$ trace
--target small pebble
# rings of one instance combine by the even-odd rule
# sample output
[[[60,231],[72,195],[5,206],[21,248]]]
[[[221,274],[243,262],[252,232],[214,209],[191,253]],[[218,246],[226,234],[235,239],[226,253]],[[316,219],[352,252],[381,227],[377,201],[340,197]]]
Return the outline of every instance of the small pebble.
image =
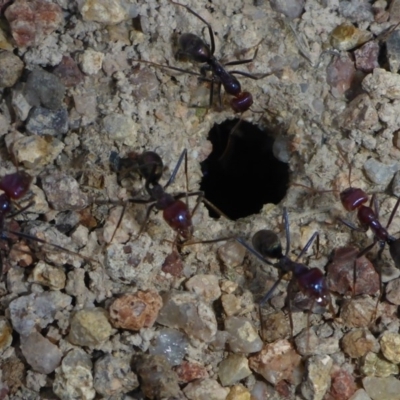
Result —
[[[149,354],[156,355],[163,355],[167,360],[171,366],[176,366],[181,364],[186,353],[189,345],[186,335],[176,330],[168,328],[163,328],[158,331],[158,336],[153,340],[152,344],[149,348]]]
[[[326,70],[326,78],[327,82],[330,86],[334,97],[339,98],[345,95],[347,91],[351,88],[354,81],[355,80],[356,70],[354,66],[354,63],[347,54],[337,57],[333,57],[332,61],[328,66]]]
[[[352,375],[347,371],[336,366],[332,368],[333,372],[331,374],[331,385],[329,389],[326,397],[331,400],[339,400],[348,399],[356,392],[357,386]]]
[[[354,25],[346,22],[338,26],[331,32],[330,41],[331,45],[336,49],[342,51],[347,51],[359,46],[363,44],[372,39],[372,33],[367,31],[356,28]]]
[[[364,389],[359,389],[351,396],[349,400],[371,400],[371,399],[367,394]]]
[[[374,316],[376,308],[376,300],[368,296],[360,296],[360,297],[351,299],[351,300],[345,302],[341,310],[341,317],[345,325],[351,328],[362,328],[368,326],[372,321],[372,317]]]
[[[181,391],[178,382],[178,377],[171,369],[171,367],[164,356],[156,355],[150,355],[142,354],[133,360],[133,367],[141,379],[141,389],[145,396],[151,399],[164,399],[181,398]]]
[[[210,303],[216,300],[221,296],[221,292],[218,281],[219,281],[218,277],[214,275],[199,274],[190,278],[185,284],[186,289],[191,292],[200,296],[208,303]]]
[[[283,135],[278,135],[274,141],[273,148],[273,154],[275,158],[282,162],[287,163],[290,161],[291,153],[291,145],[290,140],[287,136]]]
[[[378,57],[379,55],[380,47],[378,43],[374,41],[369,41],[361,47],[354,52],[356,68],[364,72],[369,73],[373,71],[374,69],[379,67]]]
[[[396,197],[400,197],[400,171],[397,171],[394,176],[392,184],[392,192]],[[400,131],[399,131],[394,134],[394,140],[393,138],[394,145],[398,148],[400,148]]]
[[[362,82],[362,88],[374,98],[384,97],[391,100],[395,100],[400,99],[400,75],[390,72],[380,68],[375,68],[372,73],[367,75]]]
[[[351,20],[353,22],[373,21],[372,7],[370,3],[366,3],[362,0],[353,0],[351,1],[344,1],[340,2],[339,9],[341,15],[346,18]]]
[[[381,350],[386,359],[396,364],[400,364],[400,334],[386,331],[383,334],[381,338],[380,337],[380,342]]]
[[[132,95],[138,100],[143,101],[145,98],[148,102],[154,100],[157,98],[159,91],[159,82],[155,73],[151,70],[147,68],[134,68],[131,75],[129,77],[129,82],[132,86]]]
[[[256,381],[256,382],[251,392],[252,397],[251,400],[256,400],[275,399],[280,399],[279,395],[275,389],[272,386],[267,384],[263,381]]]
[[[353,293],[354,274],[354,268],[356,273],[355,291],[355,295],[366,294],[371,295],[375,294],[380,290],[379,275],[376,271],[372,263],[364,256],[357,258],[356,257],[359,252],[359,249],[352,247],[341,247],[333,251],[332,259],[327,268],[327,284],[330,290],[336,293],[350,295]]]
[[[228,340],[228,344],[231,351],[235,353],[252,353],[257,352],[261,350],[263,346],[263,342],[259,336],[257,331],[252,324],[250,320],[242,317],[230,317],[225,319],[225,330],[229,335]]]
[[[400,70],[400,30],[394,30],[389,36],[386,40],[386,44],[387,58],[389,62],[390,70],[391,72],[396,73]]]
[[[70,331],[67,339],[73,344],[81,346],[97,346],[101,344],[109,338],[112,332],[112,328],[108,321],[107,314],[105,310],[99,307],[96,308],[79,310],[72,316],[70,324]]]
[[[300,17],[304,10],[305,0],[271,0],[270,3],[271,8],[275,11],[282,14],[289,19],[294,19]]]
[[[4,352],[11,344],[13,339],[12,334],[12,329],[10,325],[5,317],[0,317],[0,354]]]
[[[204,379],[209,377],[206,367],[200,364],[192,362],[184,361],[178,366],[173,368],[176,373],[178,377],[179,383],[187,383],[199,379]]]
[[[382,185],[387,186],[393,178],[394,174],[399,170],[399,166],[396,162],[388,165],[374,159],[375,158],[369,158],[364,164],[364,170],[367,176],[373,183]]]
[[[72,177],[61,172],[56,172],[53,174],[42,177],[42,188],[45,193],[47,199],[53,209],[57,211],[63,211],[80,210],[88,206],[88,198],[86,194],[81,191],[78,182]]]
[[[60,400],[66,400],[77,399],[84,400],[91,400],[95,398],[96,393],[93,387],[92,364],[91,357],[81,349],[73,349],[66,354],[60,367],[56,369],[56,373],[53,385],[53,390]]]
[[[24,68],[24,64],[19,57],[13,54],[12,52],[5,51],[0,53],[0,88],[4,88],[11,87],[17,82],[21,75]]]
[[[118,24],[123,21],[129,18],[135,18],[131,13],[131,17],[128,12],[125,8],[123,2],[119,0],[84,0],[80,5],[80,11],[84,20],[87,21],[94,21],[102,23],[108,25],[108,24],[113,25]]]
[[[121,114],[116,113],[105,116],[103,120],[103,125],[104,129],[108,135],[111,140],[134,140],[138,134],[139,126],[133,121],[131,117]]]
[[[165,259],[161,267],[161,269],[164,273],[168,273],[173,276],[175,277],[179,277],[182,275],[183,267],[184,267],[181,256],[180,255],[176,250],[173,250]]]
[[[80,56],[80,65],[83,72],[87,75],[95,75],[101,70],[104,57],[104,53],[96,51],[92,49],[86,49]]]
[[[78,67],[78,66],[72,57],[68,56],[63,56],[61,63],[54,68],[53,73],[56,77],[58,77],[63,84],[67,87],[72,87],[76,86],[82,82],[84,78],[84,76]]]
[[[28,280],[29,282],[33,282],[38,283],[44,286],[48,287],[53,290],[60,290],[64,289],[66,282],[66,275],[64,271],[61,267],[57,267],[53,266],[41,261],[39,261],[35,266]]]
[[[40,106],[50,110],[57,110],[62,107],[65,94],[65,87],[57,76],[42,69],[37,68],[29,74],[23,93],[28,102],[33,106],[39,107]]]
[[[333,364],[332,358],[328,356],[314,356],[306,360],[307,377],[301,386],[301,392],[306,400],[322,400],[324,397],[331,382],[331,378],[330,375]]]
[[[226,315],[229,317],[238,314],[241,310],[241,306],[240,301],[235,295],[231,294],[225,294],[221,296],[221,300],[222,306]]]
[[[268,314],[262,319],[263,329],[263,340],[269,343],[273,342],[280,339],[285,339],[289,338],[291,334],[290,329],[290,323],[288,322],[287,315],[283,311],[279,310]]]
[[[11,356],[2,365],[2,378],[1,380],[2,382],[8,390],[7,392],[0,392],[6,396],[8,394],[12,396],[8,398],[13,398],[18,389],[24,385],[25,381],[26,373],[24,363],[20,359],[15,356]],[[7,399],[7,397],[4,398]]]
[[[136,331],[144,328],[148,328],[153,326],[163,304],[162,299],[156,291],[139,291],[133,294],[125,294],[114,300],[109,309],[111,321],[114,327]]]
[[[400,22],[400,1],[398,0],[391,0],[390,3],[389,9],[390,19],[391,22],[396,23]],[[386,7],[387,6],[387,2],[385,2]]]
[[[361,358],[366,354],[374,349],[377,345],[377,341],[368,329],[364,328],[365,329],[355,329],[349,332],[344,335],[341,342],[343,350],[346,354],[352,358]]]
[[[159,314],[157,322],[170,328],[181,329],[190,337],[194,337],[205,342],[210,342],[214,337],[217,331],[217,323],[214,312],[207,304],[199,300],[197,296],[191,293],[175,291],[171,291],[162,296],[164,305]]]
[[[249,357],[249,365],[252,370],[258,374],[262,375],[267,381],[273,385],[275,385],[282,380],[286,380],[290,382],[296,381],[294,375],[301,362],[301,357],[295,350],[288,340],[279,340],[273,343],[265,345],[262,350],[258,354]]]
[[[230,240],[218,248],[217,254],[226,267],[231,268],[237,267],[243,263],[244,257],[246,253],[246,248],[235,240]]]
[[[387,284],[386,289],[386,300],[393,304],[398,305],[400,305],[400,277],[396,279],[391,281]]]
[[[247,388],[241,385],[235,385],[230,388],[230,392],[226,398],[226,400],[251,400],[252,398],[251,394]]]
[[[17,85],[12,91],[12,106],[17,116],[21,121],[25,121],[28,117],[29,113],[32,108],[31,104],[28,102],[23,93],[23,89],[24,88],[19,85]]]
[[[64,134],[68,132],[68,111],[63,108],[56,110],[50,110],[45,108],[39,107],[34,107],[30,113],[27,122],[26,127],[26,131],[34,135],[47,135],[54,136]]]
[[[231,386],[252,374],[249,368],[247,358],[241,355],[231,354],[221,362],[218,367],[218,376],[220,381],[223,386]]]
[[[62,9],[59,5],[45,0],[17,0],[5,10],[4,14],[10,25],[12,35],[18,47],[26,47],[39,44],[45,37],[49,35],[57,29],[61,28],[63,21]]]
[[[106,354],[96,361],[94,367],[94,388],[96,392],[106,397],[113,396],[123,397],[124,394],[137,388],[139,384],[136,374],[132,372],[130,365],[131,356],[115,356],[110,354]]]
[[[391,376],[386,378],[369,377],[365,377],[362,381],[365,390],[372,400],[393,400],[399,398],[400,388],[400,380],[397,378]]]
[[[189,400],[226,400],[227,396],[229,392],[229,389],[221,387],[221,386],[216,380],[212,379],[203,379],[205,380],[200,380],[189,383],[183,390],[184,393]]]
[[[327,355],[336,353],[340,350],[339,345],[339,340],[336,336],[328,337],[318,337],[313,329],[305,328],[300,334],[296,336],[295,340],[297,351],[302,355]]]
[[[21,350],[27,362],[32,368],[34,371],[45,374],[50,374],[59,366],[62,357],[62,353],[59,348],[46,338],[42,336],[39,332],[33,331],[30,335],[21,337]]]
[[[361,372],[367,376],[382,377],[388,377],[392,375],[397,375],[399,372],[399,367],[396,365],[386,360],[381,356],[375,353],[371,352],[364,357]]]

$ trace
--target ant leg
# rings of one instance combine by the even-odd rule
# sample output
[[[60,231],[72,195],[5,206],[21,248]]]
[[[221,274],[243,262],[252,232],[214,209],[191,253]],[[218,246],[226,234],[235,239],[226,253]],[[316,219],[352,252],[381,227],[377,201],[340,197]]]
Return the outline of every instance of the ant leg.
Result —
[[[366,229],[363,227],[357,226],[352,223],[349,221],[345,220],[341,218],[338,218],[338,222],[339,221],[345,225],[352,230],[358,232],[362,232],[364,233],[368,231],[368,226]]]
[[[207,26],[209,33],[210,37],[211,47],[210,51],[211,55],[213,55],[215,51],[215,43],[213,31],[211,25],[203,18],[186,5],[170,0],[169,0],[171,3],[186,8],[188,12],[195,16],[199,19]]]
[[[296,262],[302,257],[316,239],[317,252],[317,256],[318,258],[319,250],[319,232],[315,231],[308,241],[304,247],[301,251],[299,255],[296,259]]]
[[[256,45],[256,49],[254,54],[252,58],[250,59],[241,60],[237,60],[225,63],[222,65],[227,66],[240,65],[250,63],[254,61],[257,56],[259,47],[263,39]]]
[[[164,190],[174,181],[181,165],[184,158],[185,158],[186,169],[187,171],[187,149],[184,149],[180,155],[175,167],[169,179],[165,185],[164,186]],[[188,179],[187,176],[186,179]]]
[[[147,209],[144,221],[143,222],[138,233],[133,240],[134,241],[138,239],[141,235],[142,234],[149,219],[151,211],[155,207],[156,203],[155,202],[151,204]]]
[[[288,214],[287,209],[285,206],[283,209],[283,221],[285,230],[286,242],[285,257],[287,257],[289,253],[291,244],[290,233],[289,218]]]
[[[259,80],[271,75],[272,75],[272,72],[268,73],[258,74],[258,75],[247,73],[248,72],[233,70],[235,71],[229,71],[229,74],[235,75],[234,74],[240,75],[254,80]]]
[[[35,203],[34,201],[30,201],[29,204],[20,209],[14,213],[9,215],[7,215],[7,219],[12,218],[13,218],[18,215],[22,213],[34,205]],[[15,202],[14,204],[16,204]]]
[[[172,66],[157,63],[145,60],[131,60],[137,63],[142,63],[152,65],[160,68],[167,69],[179,72],[186,73],[192,75],[197,76],[208,82],[213,81],[200,73],[199,73],[189,70]]]

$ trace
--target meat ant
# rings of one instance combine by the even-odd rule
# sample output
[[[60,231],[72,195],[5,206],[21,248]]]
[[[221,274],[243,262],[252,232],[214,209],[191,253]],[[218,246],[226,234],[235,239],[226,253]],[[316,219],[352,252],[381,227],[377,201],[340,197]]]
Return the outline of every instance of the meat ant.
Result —
[[[206,203],[211,207],[215,209],[216,207],[206,200],[202,191],[178,193],[173,195],[165,191],[174,180],[183,161],[185,162],[186,187],[188,187],[187,160],[187,151],[185,148],[181,154],[175,167],[167,183],[163,187],[159,182],[162,176],[164,166],[161,157],[156,153],[152,151],[146,151],[140,154],[132,152],[125,158],[120,158],[116,169],[123,175],[129,174],[133,171],[137,171],[141,177],[145,180],[145,189],[149,197],[145,199],[136,198],[132,198],[123,203],[123,209],[115,230],[111,238],[110,243],[112,241],[118,228],[120,225],[128,203],[145,204],[149,204],[145,217],[136,238],[142,234],[147,223],[153,208],[163,211],[163,218],[168,225],[177,233],[178,237],[186,241],[192,237],[193,233],[193,228],[192,217],[195,212],[202,201]],[[180,200],[192,196],[198,196],[194,208],[190,211],[187,202]],[[224,214],[217,209],[217,212]]]
[[[92,261],[91,259],[58,245],[50,243],[43,239],[17,231],[13,231],[5,228],[6,219],[12,218],[20,214],[33,205],[33,202],[32,202],[12,213],[14,206],[14,201],[19,200],[28,193],[32,181],[32,177],[24,171],[17,171],[17,172],[6,175],[0,179],[0,189],[4,192],[0,196],[0,232],[2,240],[9,240],[12,235],[28,240],[34,241],[43,244],[49,245],[54,248],[63,252],[78,256],[88,261]],[[3,269],[3,259],[0,253],[0,279],[5,272]]]
[[[223,64],[218,61],[214,55],[215,51],[215,43],[214,34],[211,25],[202,17],[186,5],[170,0],[172,4],[183,7],[190,13],[202,21],[207,27],[210,38],[210,45],[198,36],[191,33],[185,33],[181,34],[178,41],[179,49],[177,55],[187,57],[195,62],[203,64],[199,73],[189,70],[142,60],[134,60],[138,62],[144,63],[163,68],[185,73],[199,77],[204,81],[211,82],[209,102],[210,109],[213,103],[214,89],[214,83],[216,83],[218,88],[217,90],[220,107],[222,105],[221,90],[222,85],[226,92],[233,97],[230,102],[231,107],[235,113],[242,113],[248,110],[253,103],[253,98],[250,92],[242,91],[240,83],[234,75],[240,75],[255,80],[259,80],[271,74],[269,73],[254,75],[246,72],[234,70],[229,72],[224,67],[251,63],[256,58],[258,51],[258,43],[255,53],[251,59],[233,61]],[[206,77],[207,71],[211,71],[212,75],[210,79]]]
[[[259,303],[259,307],[262,335],[264,338],[261,307],[269,300],[284,276],[291,272],[292,276],[288,289],[288,294],[287,298],[289,311],[289,317],[291,333],[293,338],[293,320],[291,312],[292,292],[296,284],[301,293],[312,300],[311,305],[309,309],[312,310],[315,304],[324,308],[329,305],[330,312],[334,315],[334,311],[331,302],[331,296],[322,271],[318,268],[309,268],[305,265],[297,262],[305,253],[315,241],[319,249],[319,236],[318,231],[314,233],[294,261],[289,258],[290,244],[290,236],[289,219],[286,207],[283,210],[283,220],[286,237],[286,248],[284,254],[282,250],[282,244],[277,234],[270,230],[260,230],[253,235],[252,242],[252,247],[241,238],[235,239],[246,248],[250,252],[263,262],[278,269],[280,275],[278,279],[264,296]],[[278,260],[274,264],[266,258]],[[307,325],[309,326],[309,313]]]

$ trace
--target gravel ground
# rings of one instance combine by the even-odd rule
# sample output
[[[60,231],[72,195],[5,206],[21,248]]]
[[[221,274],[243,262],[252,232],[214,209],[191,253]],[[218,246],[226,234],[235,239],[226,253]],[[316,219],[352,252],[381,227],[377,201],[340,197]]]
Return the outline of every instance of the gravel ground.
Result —
[[[143,233],[137,237],[146,213],[146,205],[128,203],[119,229],[115,232],[126,198],[147,198],[143,180],[135,173],[117,173],[117,162],[147,151],[157,151],[165,165],[160,182],[165,185],[183,150],[187,149],[189,190],[199,191],[202,174],[201,165],[214,149],[207,136],[214,125],[237,117],[229,106],[230,96],[223,93],[222,104],[208,108],[209,84],[192,75],[137,62],[143,60],[198,72],[198,65],[175,57],[179,34],[190,32],[210,41],[205,24],[182,7],[167,1],[102,0],[88,1],[0,0],[0,177],[24,170],[33,178],[28,195],[17,201],[22,207],[35,202],[23,212],[4,221],[3,278],[0,287],[0,399],[284,399],[399,399],[399,272],[386,248],[377,261],[378,246],[355,261],[358,251],[373,242],[373,233],[350,230],[338,218],[357,224],[355,212],[345,212],[338,194],[349,186],[359,187],[377,199],[380,220],[385,227],[400,193],[400,122],[398,111],[400,95],[400,36],[395,29],[400,20],[399,1],[331,0],[197,2],[189,0],[185,3],[212,25],[215,36],[215,56],[224,62],[251,58],[258,47],[254,62],[229,68],[266,76],[258,80],[239,76],[243,91],[253,93],[254,105],[239,117],[264,131],[253,133],[244,122],[233,134],[237,159],[226,153],[217,160],[222,168],[238,170],[242,175],[227,202],[239,206],[243,196],[251,202],[262,189],[274,193],[287,184],[287,192],[279,204],[265,204],[259,213],[235,220],[211,218],[202,203],[193,216],[194,240],[201,241],[240,235],[247,243],[259,229],[273,230],[286,246],[282,210],[288,210],[291,243],[289,256],[294,261],[315,231],[319,233],[319,246],[312,245],[300,261],[327,274],[326,281],[331,291],[331,306],[321,307],[299,291],[296,279],[285,277],[263,308],[261,325],[257,304],[279,276],[277,269],[258,260],[234,240],[175,248],[176,233],[164,222],[161,213],[151,213]],[[267,131],[275,140],[274,153],[289,166],[289,183],[271,166],[272,175],[259,175],[247,165],[266,157],[259,147],[268,146]],[[183,166],[167,190],[173,194],[188,190]],[[18,230],[46,241],[49,245],[8,233]],[[400,222],[396,212],[388,230],[397,238]],[[288,300],[291,304],[294,339],[289,325]],[[382,270],[383,293],[380,299],[378,270]],[[353,289],[353,264],[357,265],[356,285]],[[188,202],[193,209],[197,197],[191,196]]]

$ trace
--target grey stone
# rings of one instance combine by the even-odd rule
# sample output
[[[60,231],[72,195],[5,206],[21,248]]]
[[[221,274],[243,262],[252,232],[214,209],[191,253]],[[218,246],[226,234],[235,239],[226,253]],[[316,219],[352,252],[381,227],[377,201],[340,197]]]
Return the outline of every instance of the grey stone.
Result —
[[[39,135],[49,135],[53,136],[68,133],[68,113],[66,109],[62,108],[55,110],[39,107],[34,107],[29,116],[26,126],[27,131],[32,134]]]

